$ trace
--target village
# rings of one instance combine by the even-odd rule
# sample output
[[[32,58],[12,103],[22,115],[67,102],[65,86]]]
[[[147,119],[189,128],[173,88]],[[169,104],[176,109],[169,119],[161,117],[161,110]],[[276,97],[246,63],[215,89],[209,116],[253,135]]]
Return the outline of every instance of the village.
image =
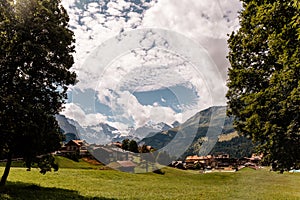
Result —
[[[213,155],[200,156],[196,155],[191,155],[184,158],[186,159],[172,161],[165,163],[160,162],[158,159],[158,155],[153,147],[149,146],[145,146],[139,147],[139,153],[135,153],[122,149],[122,142],[116,142],[104,145],[89,144],[83,140],[71,140],[64,144],[59,151],[55,152],[54,154],[66,157],[76,161],[80,158],[86,158],[93,159],[115,169],[128,172],[135,172],[135,168],[146,161],[150,162],[147,166],[155,163],[168,165],[168,166],[184,170],[198,170],[203,173],[216,172],[234,172],[246,167],[248,167],[256,170],[262,167],[261,165],[262,155],[257,155],[253,154],[251,157],[235,158],[231,158],[229,154],[220,153]],[[150,153],[151,157],[146,158],[142,156],[145,153]],[[169,161],[170,157],[165,156],[165,160]]]

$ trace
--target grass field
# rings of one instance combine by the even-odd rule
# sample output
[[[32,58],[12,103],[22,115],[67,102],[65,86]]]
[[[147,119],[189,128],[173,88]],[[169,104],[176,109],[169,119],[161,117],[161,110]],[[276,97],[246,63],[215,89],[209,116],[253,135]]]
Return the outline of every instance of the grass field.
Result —
[[[99,168],[92,167],[87,163],[80,162],[74,169],[61,167],[58,172],[50,172],[45,175],[41,175],[37,169],[28,172],[23,168],[12,168],[7,185],[0,193],[0,199],[18,199],[23,200],[30,199],[45,200],[87,199],[187,199],[271,199],[276,199],[280,200],[289,199],[300,199],[300,174],[281,174],[270,172],[266,169],[258,170],[257,171],[247,168],[235,173],[221,173],[201,174],[196,171],[185,171],[169,168],[162,169],[166,173],[162,175],[152,173],[142,174],[132,174],[111,170],[99,170]],[[71,161],[60,160],[61,164],[70,167]],[[0,166],[0,173],[3,173],[4,168]]]

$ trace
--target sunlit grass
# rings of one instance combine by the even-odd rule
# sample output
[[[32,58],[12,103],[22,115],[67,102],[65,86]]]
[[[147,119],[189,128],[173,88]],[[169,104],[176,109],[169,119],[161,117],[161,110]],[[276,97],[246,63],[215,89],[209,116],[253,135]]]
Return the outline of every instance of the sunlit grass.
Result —
[[[52,172],[42,176],[36,168],[29,172],[22,168],[12,168],[9,178],[8,186],[2,193],[0,198],[5,199],[45,199],[43,196],[49,199],[52,194],[53,199],[81,199],[95,197],[102,198],[127,199],[228,199],[300,199],[300,192],[299,188],[300,182],[300,174],[280,174],[263,169],[257,171],[250,169],[244,169],[235,173],[221,173],[201,174],[195,171],[184,171],[168,168],[162,170],[166,173],[162,175],[152,173],[142,174],[132,174],[111,170],[81,169],[61,169],[57,172]],[[0,168],[1,174],[4,168]]]
[[[158,199],[279,199],[300,199],[300,174],[280,174],[263,169],[257,171],[247,168],[235,173],[220,173],[202,174],[197,171],[185,171],[169,168],[163,169],[164,175],[152,173],[131,174],[112,170],[99,170],[104,168],[98,165],[92,165],[83,161],[76,162],[60,157],[57,160],[60,166],[59,172],[51,172],[41,176],[38,169],[33,169],[28,173],[25,168],[12,168],[8,181],[7,187],[0,192],[0,199],[65,199],[88,199],[92,198],[97,199]],[[4,168],[0,166],[0,173],[3,173]]]

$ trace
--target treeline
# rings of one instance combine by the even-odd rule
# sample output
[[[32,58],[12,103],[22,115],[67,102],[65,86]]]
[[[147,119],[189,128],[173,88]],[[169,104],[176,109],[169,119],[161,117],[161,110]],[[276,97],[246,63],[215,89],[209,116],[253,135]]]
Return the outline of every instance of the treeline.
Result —
[[[141,153],[141,157],[142,159],[152,163],[154,163],[156,162],[162,165],[169,165],[172,161],[176,159],[164,151],[160,151],[156,149],[151,146],[144,144],[139,146],[135,140],[124,139],[122,142],[120,147],[124,150],[129,151],[135,153]]]
[[[215,154],[221,152],[223,152],[230,155],[230,157],[235,158],[251,157],[251,156],[254,151],[254,146],[251,140],[243,136],[239,136],[241,137],[235,137],[233,138],[229,141],[217,142],[213,149],[212,148],[211,154]]]

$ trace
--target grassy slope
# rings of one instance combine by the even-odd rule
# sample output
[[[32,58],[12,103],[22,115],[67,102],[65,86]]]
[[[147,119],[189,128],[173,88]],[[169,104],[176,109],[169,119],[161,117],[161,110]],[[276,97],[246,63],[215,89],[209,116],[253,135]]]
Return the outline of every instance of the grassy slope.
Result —
[[[55,159],[60,168],[64,168],[81,169],[98,169],[102,167],[104,166],[102,165],[94,165],[84,161],[85,160],[80,159],[79,162],[76,162],[67,158],[59,156],[56,156]]]
[[[7,188],[0,195],[0,199],[88,199],[91,197],[99,197],[97,199],[105,199],[109,198],[122,199],[221,199],[300,199],[300,192],[299,188],[300,182],[300,174],[279,174],[265,170],[255,171],[251,169],[245,169],[236,173],[226,173],[200,174],[195,171],[184,171],[168,168],[164,169],[166,175],[159,175],[151,173],[145,174],[131,174],[110,170],[65,169],[61,169],[57,172],[49,173],[45,175],[40,175],[37,169],[27,172],[22,168],[12,168]],[[4,168],[0,168],[1,174]]]
[[[103,165],[97,165],[91,164],[87,162],[86,163],[83,159],[79,159],[79,162],[76,162],[67,158],[59,156],[55,156],[56,162],[59,166],[59,168],[64,168],[81,169],[98,169],[103,167]],[[22,161],[13,161],[12,163],[12,167],[18,167],[25,168],[25,163]],[[4,162],[0,162],[0,167],[5,167],[6,163]],[[35,165],[32,167],[36,167]]]

